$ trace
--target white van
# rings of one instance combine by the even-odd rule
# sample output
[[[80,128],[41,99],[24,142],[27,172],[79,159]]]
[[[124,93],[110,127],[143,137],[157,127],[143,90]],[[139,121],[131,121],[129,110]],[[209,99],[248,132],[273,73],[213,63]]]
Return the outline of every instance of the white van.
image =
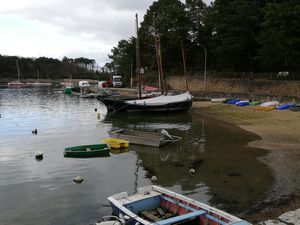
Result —
[[[113,75],[112,81],[113,87],[122,87],[122,76],[120,75]]]
[[[79,81],[79,86],[80,88],[85,87],[89,87],[90,85],[88,81]]]

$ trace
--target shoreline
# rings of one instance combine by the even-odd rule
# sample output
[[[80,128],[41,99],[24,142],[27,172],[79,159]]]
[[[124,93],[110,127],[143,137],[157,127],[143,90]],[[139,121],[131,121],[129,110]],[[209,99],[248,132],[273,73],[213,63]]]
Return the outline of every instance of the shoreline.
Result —
[[[247,131],[255,134],[259,136],[260,140],[253,141],[248,143],[248,147],[268,150],[268,154],[258,159],[269,167],[274,177],[275,181],[270,190],[262,200],[245,215],[246,219],[254,224],[263,221],[276,218],[280,215],[288,211],[300,208],[300,180],[298,179],[300,172],[300,113],[289,111],[276,111],[278,110],[267,111],[255,110],[255,107],[248,106],[246,107],[240,107],[233,105],[218,103],[204,102],[200,101],[193,103],[192,109],[193,113],[204,115],[210,118],[233,124]]]

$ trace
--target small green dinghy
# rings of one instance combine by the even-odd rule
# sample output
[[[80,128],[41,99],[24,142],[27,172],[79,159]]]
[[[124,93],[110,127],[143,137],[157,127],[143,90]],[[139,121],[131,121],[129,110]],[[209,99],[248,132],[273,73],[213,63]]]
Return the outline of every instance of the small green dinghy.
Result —
[[[77,158],[81,158],[100,157],[105,157],[110,156],[109,152],[109,148],[107,144],[95,144],[91,145],[87,145],[70,147],[65,148],[64,155],[66,157]]]

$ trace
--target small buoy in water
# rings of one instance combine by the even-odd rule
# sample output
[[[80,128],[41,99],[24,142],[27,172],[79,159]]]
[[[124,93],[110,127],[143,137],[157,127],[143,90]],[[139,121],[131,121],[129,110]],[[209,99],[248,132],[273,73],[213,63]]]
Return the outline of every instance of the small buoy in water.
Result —
[[[97,115],[97,119],[100,120],[100,115],[101,115],[98,111]]]
[[[43,159],[43,152],[39,151],[37,153],[36,151],[35,157],[37,161],[38,159],[38,161]]]
[[[35,130],[32,130],[32,134],[37,134],[37,129],[33,129]]]
[[[151,179],[151,181],[157,181],[158,180],[156,176],[152,176]]]
[[[95,112],[97,112],[97,108],[95,108]]]
[[[189,173],[191,174],[195,174],[195,169],[191,168],[190,170],[189,168]]]
[[[78,176],[76,177],[72,180],[76,183],[82,183],[84,179],[82,177]]]

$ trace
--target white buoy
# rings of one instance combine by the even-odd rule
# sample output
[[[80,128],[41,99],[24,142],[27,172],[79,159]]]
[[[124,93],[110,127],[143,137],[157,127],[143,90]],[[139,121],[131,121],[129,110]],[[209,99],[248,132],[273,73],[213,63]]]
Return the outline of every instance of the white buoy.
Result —
[[[85,180],[81,177],[79,176],[76,177],[72,180],[76,183],[81,183]]]
[[[41,151],[37,151],[39,152],[36,152],[35,156],[36,160],[42,160],[43,158],[43,152]]]
[[[157,181],[159,179],[155,176],[152,176],[151,179],[151,181]]]
[[[195,174],[195,169],[191,168],[190,170],[189,168],[189,173],[191,174]]]

